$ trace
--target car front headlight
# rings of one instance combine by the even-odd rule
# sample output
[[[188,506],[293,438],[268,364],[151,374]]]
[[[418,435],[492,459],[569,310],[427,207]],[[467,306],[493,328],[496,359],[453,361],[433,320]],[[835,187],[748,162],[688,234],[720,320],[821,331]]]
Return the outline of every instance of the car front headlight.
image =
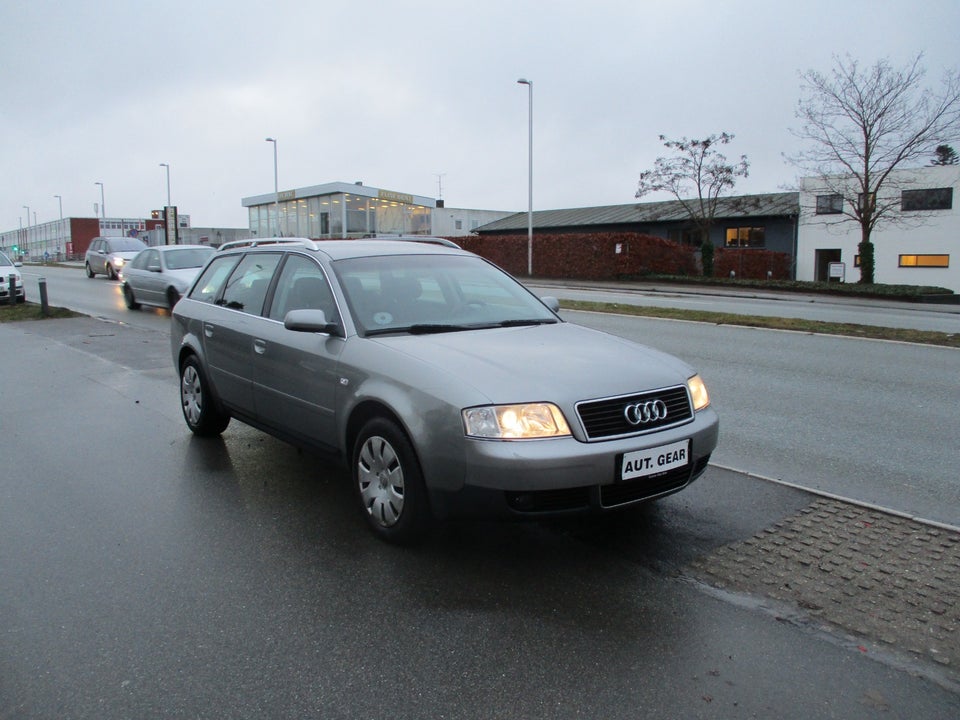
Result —
[[[708,392],[705,383],[699,375],[695,375],[687,380],[687,384],[693,404],[694,410],[699,411],[709,406],[710,402]]]
[[[488,439],[533,439],[563,437],[571,434],[567,423],[560,409],[551,403],[529,403],[527,404],[485,406],[466,409],[462,411],[465,434],[469,437]]]

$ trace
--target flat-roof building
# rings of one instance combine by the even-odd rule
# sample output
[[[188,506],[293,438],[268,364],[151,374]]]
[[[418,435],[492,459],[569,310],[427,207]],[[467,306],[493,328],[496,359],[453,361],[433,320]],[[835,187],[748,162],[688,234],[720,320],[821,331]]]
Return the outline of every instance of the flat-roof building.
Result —
[[[513,213],[499,211],[446,208],[442,200],[367,186],[361,183],[330,183],[244,198],[241,203],[248,209],[249,227],[252,234],[259,237],[280,236],[296,236],[317,239],[363,237],[395,234],[450,235],[467,235],[481,225]]]

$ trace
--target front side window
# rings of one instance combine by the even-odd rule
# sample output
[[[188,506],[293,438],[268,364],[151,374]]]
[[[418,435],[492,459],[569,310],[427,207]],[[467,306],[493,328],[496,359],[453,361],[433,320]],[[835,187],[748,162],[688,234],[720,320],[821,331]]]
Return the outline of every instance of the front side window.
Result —
[[[912,190],[904,190],[901,194],[901,210],[905,212],[912,211],[946,210],[952,208],[953,187],[924,189]]]
[[[228,279],[222,298],[219,302],[226,307],[255,315],[261,314],[271,278],[282,256],[280,253],[267,253],[253,252],[245,255]]]
[[[193,300],[209,303],[215,302],[232,271],[239,259],[239,255],[228,255],[215,258],[207,267],[195,284],[189,296]]]
[[[159,258],[156,250],[148,250],[138,254],[131,263],[130,267],[137,269],[144,270],[148,268],[152,265],[159,267]]]
[[[338,322],[338,315],[334,298],[328,282],[321,268],[311,259],[301,255],[291,254],[287,259],[280,273],[269,314],[270,319],[282,321],[288,312],[299,309],[318,309],[324,311],[327,322]]]

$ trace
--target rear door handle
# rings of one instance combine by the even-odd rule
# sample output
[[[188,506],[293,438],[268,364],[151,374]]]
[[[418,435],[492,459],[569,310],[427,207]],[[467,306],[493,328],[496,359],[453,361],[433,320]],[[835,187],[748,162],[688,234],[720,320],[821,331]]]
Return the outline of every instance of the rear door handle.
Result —
[[[203,327],[204,335],[208,338],[212,338],[214,333],[214,325],[208,323],[204,323]]]
[[[262,355],[266,352],[267,346],[266,340],[258,339],[254,339],[253,343],[254,349],[257,354]]]

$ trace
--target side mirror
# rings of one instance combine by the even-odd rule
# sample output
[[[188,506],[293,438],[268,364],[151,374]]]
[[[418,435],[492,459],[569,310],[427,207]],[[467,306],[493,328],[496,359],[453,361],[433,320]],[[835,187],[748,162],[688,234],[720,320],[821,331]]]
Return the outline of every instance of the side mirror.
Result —
[[[547,296],[539,298],[553,313],[558,313],[560,310],[560,305],[559,301],[556,297],[551,296]]]
[[[287,313],[284,319],[284,327],[289,330],[299,332],[322,333],[336,336],[340,336],[340,328],[336,323],[328,322],[323,311],[316,309],[296,309]]]

